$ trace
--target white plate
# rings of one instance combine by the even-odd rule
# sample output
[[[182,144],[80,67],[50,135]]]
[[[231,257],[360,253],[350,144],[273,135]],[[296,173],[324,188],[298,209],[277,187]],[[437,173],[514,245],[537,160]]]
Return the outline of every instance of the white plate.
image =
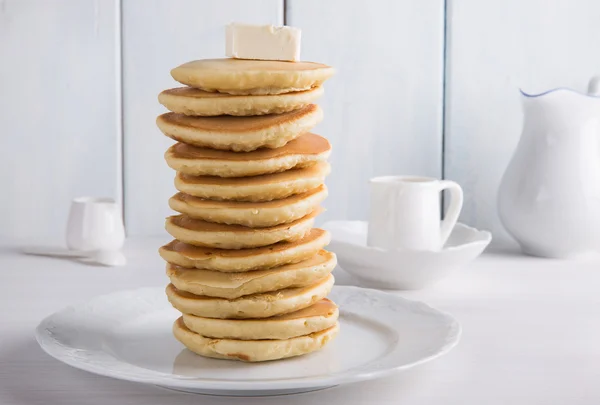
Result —
[[[320,352],[280,361],[253,364],[222,360],[202,358],[185,349],[171,334],[172,323],[180,314],[169,305],[163,288],[147,288],[119,292],[94,298],[87,303],[66,308],[43,320],[36,330],[37,341],[48,354],[69,365],[94,373],[119,379],[152,384],[176,390],[205,394],[243,396],[273,395],[313,391],[337,385],[382,377],[395,371],[407,369],[446,353],[459,341],[460,327],[455,319],[422,303],[412,301],[384,292],[354,287],[335,287],[330,296],[340,307],[340,335]]]

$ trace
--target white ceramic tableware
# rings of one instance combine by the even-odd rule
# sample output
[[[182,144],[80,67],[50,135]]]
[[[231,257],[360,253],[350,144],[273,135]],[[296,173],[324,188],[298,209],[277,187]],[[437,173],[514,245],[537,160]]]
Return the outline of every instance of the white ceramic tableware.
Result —
[[[125,256],[121,251],[117,250],[100,250],[94,251],[89,260],[93,263],[109,267],[122,266],[126,264],[126,260]]]
[[[120,206],[113,199],[107,198],[80,197],[73,200],[72,202],[67,225],[66,242],[69,249],[79,251],[114,251],[119,249],[124,245],[125,235],[122,214]]]
[[[589,94],[583,94],[570,89],[560,88],[535,95],[523,93],[524,120],[520,141],[504,175],[498,193],[498,209],[500,218],[505,228],[519,243],[525,253],[538,256],[557,258],[576,258],[600,253],[600,77],[595,77],[589,83]]]
[[[480,255],[490,242],[492,238],[490,232],[478,230],[459,223],[454,228],[445,246],[439,251],[385,250],[369,247],[367,243],[367,223],[363,221],[331,221],[324,224],[323,228],[331,232],[332,240],[327,248],[336,254],[340,267],[358,280],[361,286],[385,289],[414,290],[430,286],[456,272]]]
[[[461,187],[456,183],[451,181],[425,177],[407,176],[384,176],[371,179],[370,184],[370,209],[367,245],[388,250],[408,249],[413,250],[438,251],[444,245],[456,223],[462,207],[463,195]],[[440,193],[444,190],[450,190],[450,201],[445,218],[441,221]]]
[[[173,322],[180,314],[169,305],[163,288],[148,288],[119,292],[95,298],[87,303],[66,308],[43,320],[36,330],[37,341],[48,354],[65,363],[77,368],[113,378],[155,385],[181,391],[217,395],[240,396],[263,396],[313,391],[333,386],[378,378],[431,360],[449,351],[459,341],[460,327],[455,319],[422,303],[408,300],[392,294],[354,287],[334,287],[330,297],[340,306],[341,333],[322,350],[311,354],[279,361],[251,364],[227,360],[208,359],[193,354],[174,338],[171,331]]]

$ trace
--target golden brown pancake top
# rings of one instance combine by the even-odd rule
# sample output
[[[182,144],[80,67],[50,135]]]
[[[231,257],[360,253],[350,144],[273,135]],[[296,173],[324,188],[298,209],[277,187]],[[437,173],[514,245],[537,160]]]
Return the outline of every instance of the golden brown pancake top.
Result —
[[[176,252],[190,259],[205,259],[211,256],[227,257],[231,258],[250,257],[265,254],[282,252],[286,250],[293,249],[305,244],[311,243],[325,235],[327,231],[317,228],[313,228],[301,239],[293,242],[283,241],[268,246],[253,248],[239,249],[235,250],[204,247],[191,245],[177,240],[174,240],[160,248],[166,251]]]
[[[259,72],[298,71],[325,69],[331,69],[331,66],[313,62],[294,62],[276,61],[248,60],[229,58],[220,58],[216,59],[206,59],[193,61],[185,63],[171,71],[184,70],[194,70],[200,73],[205,72],[209,73],[222,71],[227,72],[250,72],[255,71]]]
[[[340,326],[337,324],[335,325],[323,330],[314,332],[304,336],[309,337],[314,339],[332,332]],[[175,326],[179,329],[186,333],[195,333],[186,326],[183,320],[182,316],[175,321]],[[243,353],[228,353],[227,356],[231,357],[235,357],[250,362],[250,357]],[[258,322],[267,320],[275,318],[273,316],[272,318],[252,319],[232,319],[235,321],[239,321]],[[214,339],[217,340],[227,340],[225,339]],[[275,339],[273,342],[277,342]]]
[[[241,322],[239,323],[245,322],[249,323],[254,322],[259,322],[280,321],[321,316],[329,317],[333,315],[338,307],[334,302],[326,298],[322,299],[311,306],[294,312],[267,318],[255,319],[240,319],[226,320],[228,321]],[[187,315],[191,317],[198,317],[194,315]]]
[[[302,287],[288,288],[270,292],[251,294],[226,301],[232,302],[251,299],[250,300],[271,302],[293,297],[298,296],[319,288],[331,280],[332,276],[333,275],[329,274],[327,276],[311,285]],[[169,284],[166,288],[167,294],[169,296],[178,296],[179,298],[203,301],[212,300],[227,300],[223,298],[198,295],[196,295],[189,292],[177,289],[173,284]]]
[[[240,272],[223,272],[208,270],[191,269],[167,263],[167,275],[175,277],[180,280],[202,285],[218,285],[222,283],[226,284],[230,282],[242,284],[257,278],[267,275],[291,271],[296,271],[304,268],[322,265],[330,262],[335,259],[334,254],[325,250],[320,250],[317,254],[306,260],[300,262],[288,264],[268,269]]]
[[[194,196],[180,192],[174,195],[172,199],[182,202],[192,207],[222,209],[243,209],[254,208],[259,209],[280,207],[290,205],[308,198],[320,193],[326,193],[327,189],[324,184],[321,186],[303,193],[293,195],[286,198],[275,200],[258,202],[244,201],[212,200]]]
[[[178,143],[170,147],[169,151],[174,158],[187,159],[213,159],[235,161],[253,161],[269,159],[290,155],[316,155],[330,152],[331,146],[327,139],[312,133],[306,133],[289,142],[285,145],[279,148],[263,148],[248,152],[235,152],[198,147],[183,143]]]
[[[289,320],[293,319],[313,317],[318,316],[332,316],[337,308],[338,308],[336,304],[327,298],[322,299],[311,306],[294,312],[273,317],[261,319],[261,321],[274,321]],[[244,319],[241,321],[252,321],[252,319]]]
[[[261,233],[279,230],[289,228],[303,222],[314,218],[324,210],[320,207],[318,207],[309,214],[301,218],[289,223],[280,224],[275,226],[263,228],[253,228],[241,225],[234,225],[216,223],[192,218],[186,215],[176,215],[167,218],[167,221],[174,225],[191,231],[210,232],[236,232]]]
[[[292,169],[285,171],[276,173],[245,177],[233,177],[227,178],[215,176],[193,176],[178,172],[177,174],[178,178],[182,183],[193,184],[233,186],[239,186],[260,185],[285,182],[305,178],[324,177],[329,174],[330,168],[328,162],[318,162],[310,167]]]
[[[318,107],[314,104],[310,104],[300,109],[280,114],[273,114],[254,116],[232,116],[226,115],[205,117],[201,116],[188,116],[184,114],[175,113],[171,112],[160,115],[157,120],[168,124],[202,132],[214,132],[239,133],[252,132],[269,128],[298,120],[317,111]]]
[[[210,92],[191,87],[181,87],[164,90],[160,95],[169,95],[181,97],[196,98],[225,98],[248,97],[274,97],[274,95],[237,95],[225,93]],[[319,88],[317,87],[311,89],[302,91],[279,94],[275,95],[277,97],[293,97],[314,91]]]

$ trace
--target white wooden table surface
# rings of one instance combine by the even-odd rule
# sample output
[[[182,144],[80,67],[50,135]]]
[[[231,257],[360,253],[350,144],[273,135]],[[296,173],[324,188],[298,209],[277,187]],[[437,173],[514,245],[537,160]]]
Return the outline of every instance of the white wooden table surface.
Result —
[[[23,256],[13,247],[2,247],[0,251],[0,405],[25,404],[137,404],[281,404],[283,400],[288,405],[322,403],[333,404],[459,404],[463,405],[526,404],[600,404],[600,263],[575,264],[525,257],[514,254],[486,254],[459,274],[426,291],[401,293],[406,297],[424,301],[457,317],[464,329],[461,343],[448,355],[412,370],[385,379],[330,389],[321,392],[281,397],[243,399],[199,396],[172,392],[156,387],[114,380],[74,369],[46,356],[33,339],[33,330],[42,318],[69,304],[119,289],[165,285],[164,266],[156,251],[162,241],[158,239],[129,240],[126,248],[129,264],[123,268],[92,267],[67,261]],[[339,284],[348,279],[338,271]]]

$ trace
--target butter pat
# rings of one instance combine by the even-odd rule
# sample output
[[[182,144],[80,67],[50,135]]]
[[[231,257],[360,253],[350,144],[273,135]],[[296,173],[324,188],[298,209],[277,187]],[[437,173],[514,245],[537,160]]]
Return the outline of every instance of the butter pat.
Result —
[[[297,28],[287,26],[277,27],[270,25],[253,25],[233,23],[226,26],[226,56],[241,59],[273,60],[284,61],[300,61],[301,30]]]

